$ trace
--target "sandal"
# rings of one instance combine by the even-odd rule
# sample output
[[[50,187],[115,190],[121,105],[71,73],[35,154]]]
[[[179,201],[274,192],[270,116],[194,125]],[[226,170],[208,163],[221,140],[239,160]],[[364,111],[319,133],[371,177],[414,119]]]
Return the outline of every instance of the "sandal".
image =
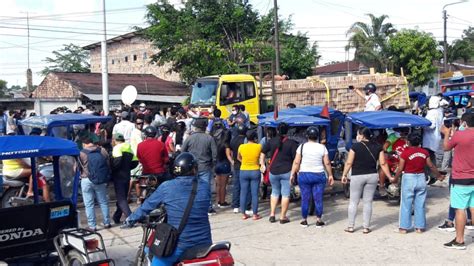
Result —
[[[285,224],[290,222],[289,218],[285,217],[281,219],[280,220],[280,224]]]
[[[260,215],[256,214],[254,214],[252,219],[254,220],[258,220],[262,218]]]
[[[407,234],[408,232],[409,231],[405,229],[401,229],[400,227],[399,232],[401,234]]]
[[[364,228],[363,230],[363,234],[368,234],[372,232],[373,231],[369,228]]]
[[[246,220],[251,217],[249,216],[245,214],[244,214],[242,218],[242,220]]]
[[[344,229],[345,232],[350,233],[354,233],[354,228],[352,227],[346,227],[348,228]]]
[[[420,234],[424,232],[424,229],[417,228],[416,227],[415,232]]]
[[[270,216],[269,219],[270,224],[271,223],[275,223],[276,221],[276,220],[275,216]]]

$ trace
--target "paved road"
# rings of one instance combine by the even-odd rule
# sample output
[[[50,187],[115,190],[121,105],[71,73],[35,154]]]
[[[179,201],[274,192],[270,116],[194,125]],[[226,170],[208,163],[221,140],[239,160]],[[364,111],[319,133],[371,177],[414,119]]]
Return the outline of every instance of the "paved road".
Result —
[[[292,222],[284,225],[277,223],[271,225],[268,221],[268,201],[261,204],[260,211],[264,218],[258,221],[247,220],[243,222],[240,215],[231,213],[231,209],[219,210],[217,215],[210,217],[214,241],[226,240],[231,241],[233,245],[231,250],[237,265],[302,265],[335,264],[453,264],[474,265],[474,232],[467,232],[471,235],[465,238],[469,249],[462,251],[443,249],[442,244],[454,239],[454,233],[440,232],[436,227],[446,216],[448,203],[446,183],[442,183],[430,188],[427,203],[427,209],[428,231],[422,234],[412,233],[405,235],[397,234],[398,212],[398,206],[380,200],[375,202],[372,224],[373,232],[364,236],[361,231],[361,215],[358,215],[356,233],[350,234],[343,231],[347,222],[347,210],[348,200],[341,196],[326,196],[324,220],[329,224],[325,227],[319,229],[314,226],[303,228],[299,226],[300,216],[299,204],[291,204],[289,215]],[[115,227],[109,230],[101,230],[106,242],[111,257],[115,259],[118,265],[129,265],[133,260],[141,235],[141,228],[136,228],[125,231]],[[313,225],[315,220],[310,220]]]

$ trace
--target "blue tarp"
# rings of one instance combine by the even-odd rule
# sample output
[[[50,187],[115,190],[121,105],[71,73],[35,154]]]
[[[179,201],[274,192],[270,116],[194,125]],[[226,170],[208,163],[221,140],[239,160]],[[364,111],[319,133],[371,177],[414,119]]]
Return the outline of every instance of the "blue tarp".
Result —
[[[288,109],[279,110],[278,115],[281,116],[291,116],[298,115],[303,116],[305,115],[310,116],[314,116],[319,117],[322,110],[323,106],[303,106],[305,107],[301,107],[290,109],[292,108]],[[273,118],[274,112],[268,112],[257,116],[258,119],[271,118]],[[330,116],[337,115],[343,115],[341,112],[336,110],[332,108],[329,108],[329,110]]]
[[[448,97],[457,96],[472,95],[470,94],[474,95],[474,90],[453,90],[455,91],[451,91],[443,93],[443,96]]]
[[[73,155],[71,156],[79,155],[77,144],[71,141],[59,138],[42,136],[17,136],[0,136],[0,160],[9,159],[24,158],[37,157],[50,156]]]
[[[57,114],[40,116],[36,116],[30,117],[19,122],[22,125],[33,127],[41,128],[45,128],[49,129],[53,127],[57,127],[73,125],[78,124],[83,124],[104,123],[109,121],[113,118],[110,116],[97,116],[84,114],[65,113],[67,114]]]
[[[331,120],[315,117],[316,116],[298,115],[289,116],[285,115],[286,116],[281,116],[276,120],[273,119],[273,117],[269,117],[265,118],[259,120],[258,124],[261,126],[273,127],[277,127],[279,123],[286,123],[290,126],[317,126],[321,125],[325,126],[329,126]]]
[[[358,112],[347,115],[346,120],[358,125],[367,127],[373,129],[393,128],[402,127],[426,127],[431,125],[431,122],[425,118],[416,115],[408,114],[400,112],[392,111],[371,111],[369,112]]]

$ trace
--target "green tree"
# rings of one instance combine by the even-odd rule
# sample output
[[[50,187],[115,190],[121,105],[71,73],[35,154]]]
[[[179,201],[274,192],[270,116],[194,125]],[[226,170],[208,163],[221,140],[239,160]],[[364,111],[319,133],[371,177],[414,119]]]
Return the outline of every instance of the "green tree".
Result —
[[[0,79],[0,98],[3,98],[8,95],[8,92],[7,81],[3,80]]]
[[[415,86],[422,86],[426,84],[431,80],[433,75],[437,70],[433,63],[433,61],[441,59],[442,54],[437,50],[438,44],[432,35],[428,33],[415,30],[405,29],[395,34],[390,40],[389,43],[390,52],[396,70],[403,66],[409,82]]]
[[[81,48],[82,47],[72,44],[64,45],[64,46],[61,50],[53,51],[54,58],[48,57],[43,61],[50,65],[46,67],[39,73],[45,76],[51,72],[90,72],[90,65],[88,61],[89,57],[89,53]]]
[[[272,29],[273,25],[273,18],[270,14],[262,16],[245,0],[188,0],[182,9],[177,9],[166,1],[159,1],[148,6],[147,21],[151,26],[143,30],[146,37],[152,41],[158,52],[152,56],[152,61],[160,65],[171,63],[170,71],[178,72],[185,81],[189,83],[198,77],[208,75],[240,72],[239,64],[273,60],[274,56]],[[303,74],[311,73],[311,69],[315,64],[317,57],[316,46],[311,47],[302,34],[292,35],[288,33],[292,26],[290,20],[279,21],[282,42],[281,49],[281,65],[284,72],[294,77],[299,77]],[[297,51],[287,51],[294,49],[301,49]]]
[[[351,26],[347,32],[347,36],[349,36],[349,42],[345,49],[355,48],[355,53],[354,58],[368,67],[373,67],[379,72],[383,71],[387,68],[389,63],[388,56],[388,40],[396,31],[396,30],[391,23],[384,23],[388,16],[384,15],[377,17],[372,14],[367,14],[371,20],[370,24],[362,22],[356,22]]]
[[[474,27],[470,27],[463,31],[462,38],[455,40],[452,44],[448,46],[448,62],[452,63],[457,60],[463,60],[464,64],[474,60]]]

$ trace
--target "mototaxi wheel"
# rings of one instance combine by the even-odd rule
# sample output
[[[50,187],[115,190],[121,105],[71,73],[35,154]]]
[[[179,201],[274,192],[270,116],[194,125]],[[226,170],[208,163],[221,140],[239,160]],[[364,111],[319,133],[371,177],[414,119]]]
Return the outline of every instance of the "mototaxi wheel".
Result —
[[[350,198],[350,183],[345,183],[347,184],[343,184],[343,189],[344,195],[346,198]]]
[[[81,266],[87,263],[86,259],[76,250],[72,249],[67,253],[66,258],[67,266]]]
[[[11,198],[19,196],[20,190],[21,192],[21,187],[9,187],[3,194],[1,200],[1,208],[8,208],[13,207],[10,201]]]

